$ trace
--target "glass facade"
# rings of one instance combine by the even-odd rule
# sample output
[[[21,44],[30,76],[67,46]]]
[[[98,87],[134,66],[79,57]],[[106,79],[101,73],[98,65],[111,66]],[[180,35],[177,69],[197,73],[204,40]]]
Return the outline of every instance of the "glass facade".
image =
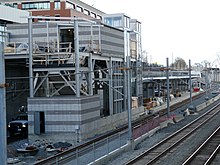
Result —
[[[0,25],[0,42],[6,43],[7,41],[7,30],[5,26]]]
[[[110,17],[104,18],[104,23],[110,26],[115,27],[122,27],[122,17],[116,16],[118,17]]]
[[[49,1],[47,2],[32,2],[34,3],[30,2],[26,3],[22,3],[22,9],[24,10],[39,9],[50,9],[50,2]]]

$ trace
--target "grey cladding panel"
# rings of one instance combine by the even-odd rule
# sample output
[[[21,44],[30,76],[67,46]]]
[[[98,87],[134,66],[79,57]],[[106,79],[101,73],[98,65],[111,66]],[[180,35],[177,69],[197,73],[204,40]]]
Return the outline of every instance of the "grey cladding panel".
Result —
[[[9,25],[8,27],[8,31],[10,34],[10,42],[27,42],[28,40],[28,24],[23,24],[19,25],[15,24],[17,25]],[[46,41],[47,33],[47,27],[46,23],[33,23],[33,39],[34,41],[38,41],[43,42],[41,41]],[[54,41],[57,37],[57,24],[53,23],[50,23],[49,26],[49,39],[50,41]]]
[[[123,31],[108,27],[103,27],[101,33],[101,40],[102,56],[115,57],[123,58],[124,56],[124,35]]]

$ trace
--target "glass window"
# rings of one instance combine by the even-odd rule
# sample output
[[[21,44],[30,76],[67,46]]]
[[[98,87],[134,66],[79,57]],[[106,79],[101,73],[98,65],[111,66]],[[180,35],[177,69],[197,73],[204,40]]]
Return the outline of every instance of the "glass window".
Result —
[[[31,9],[50,9],[50,2],[37,2],[35,3],[22,3],[22,9],[26,10]]]
[[[113,20],[114,18],[113,22],[113,26],[116,27],[122,26],[122,22],[121,24],[122,20],[121,17],[114,17]]]
[[[76,9],[77,11],[82,12],[83,12],[83,8],[79,6],[77,6]]]
[[[39,9],[44,9],[44,7],[43,3],[41,3],[38,5]]]
[[[84,14],[89,15],[90,15],[90,14],[89,10],[85,9],[84,10]]]
[[[60,2],[59,1],[55,1],[54,4],[54,8],[56,9],[60,9]]]
[[[22,8],[23,10],[27,9],[27,4],[22,4]]]
[[[49,2],[45,2],[44,5],[44,9],[49,9],[50,7],[50,3]]]
[[[105,18],[104,21],[104,23],[108,25],[113,26],[112,19],[113,18]]]
[[[91,15],[90,13],[91,17],[96,18],[96,14],[92,12],[91,11]]]
[[[0,26],[0,42],[2,42],[6,43],[7,37],[7,35],[6,31],[7,31],[6,27],[2,26]]]
[[[75,9],[75,5],[69,2],[66,2],[66,5],[65,5],[67,9]]]
[[[32,3],[30,4],[29,5],[29,9],[34,9],[34,4]]]
[[[97,19],[103,20],[101,19],[103,18],[99,15],[97,15]]]

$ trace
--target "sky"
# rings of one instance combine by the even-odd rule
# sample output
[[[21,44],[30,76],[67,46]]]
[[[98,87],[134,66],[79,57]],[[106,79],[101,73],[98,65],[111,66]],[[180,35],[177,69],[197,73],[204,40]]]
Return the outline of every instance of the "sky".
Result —
[[[128,0],[81,0],[84,2],[108,14],[120,13],[124,13],[134,19],[136,19],[142,23],[142,50],[147,52],[148,62],[166,65],[166,58],[168,58],[170,63],[174,62],[177,57],[183,58],[188,65],[190,59],[191,60],[191,64],[198,63],[204,64],[204,61],[210,62],[210,66],[216,67],[216,65],[220,66],[220,0],[134,0],[136,1]]]

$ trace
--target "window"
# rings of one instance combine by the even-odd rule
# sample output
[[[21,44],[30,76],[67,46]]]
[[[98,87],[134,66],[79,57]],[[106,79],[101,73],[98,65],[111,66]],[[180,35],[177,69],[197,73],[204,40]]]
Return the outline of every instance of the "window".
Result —
[[[103,20],[101,19],[103,18],[99,15],[97,15],[97,19]]]
[[[90,14],[89,10],[85,9],[84,10],[84,14],[89,15],[90,15]]]
[[[56,9],[60,9],[60,1],[55,1],[54,4],[54,8]]]
[[[115,27],[121,27],[122,25],[122,18],[120,17],[112,17],[108,18],[105,18],[104,23],[106,23],[108,25]]]
[[[77,6],[76,9],[77,11],[82,12],[83,12],[83,8],[79,6]]]
[[[66,8],[67,9],[75,9],[75,5],[69,2],[66,2],[66,6],[65,4]]]
[[[5,26],[1,26],[0,24],[0,42],[2,42],[6,43],[7,39],[7,31],[6,33],[7,30]]]
[[[38,9],[50,9],[50,2],[49,1],[47,2],[38,2],[32,3],[30,2],[26,3],[22,3],[22,8],[23,10]]]
[[[114,17],[113,20],[113,26],[116,27],[122,26],[121,25],[121,17]]]
[[[40,3],[38,7],[40,8],[38,9],[43,9],[44,8],[43,3]]]
[[[112,19],[114,18],[105,18],[104,21],[104,23],[108,25],[113,26]]]
[[[91,15],[90,13],[91,17],[96,18],[96,14],[92,12],[91,11]]]

